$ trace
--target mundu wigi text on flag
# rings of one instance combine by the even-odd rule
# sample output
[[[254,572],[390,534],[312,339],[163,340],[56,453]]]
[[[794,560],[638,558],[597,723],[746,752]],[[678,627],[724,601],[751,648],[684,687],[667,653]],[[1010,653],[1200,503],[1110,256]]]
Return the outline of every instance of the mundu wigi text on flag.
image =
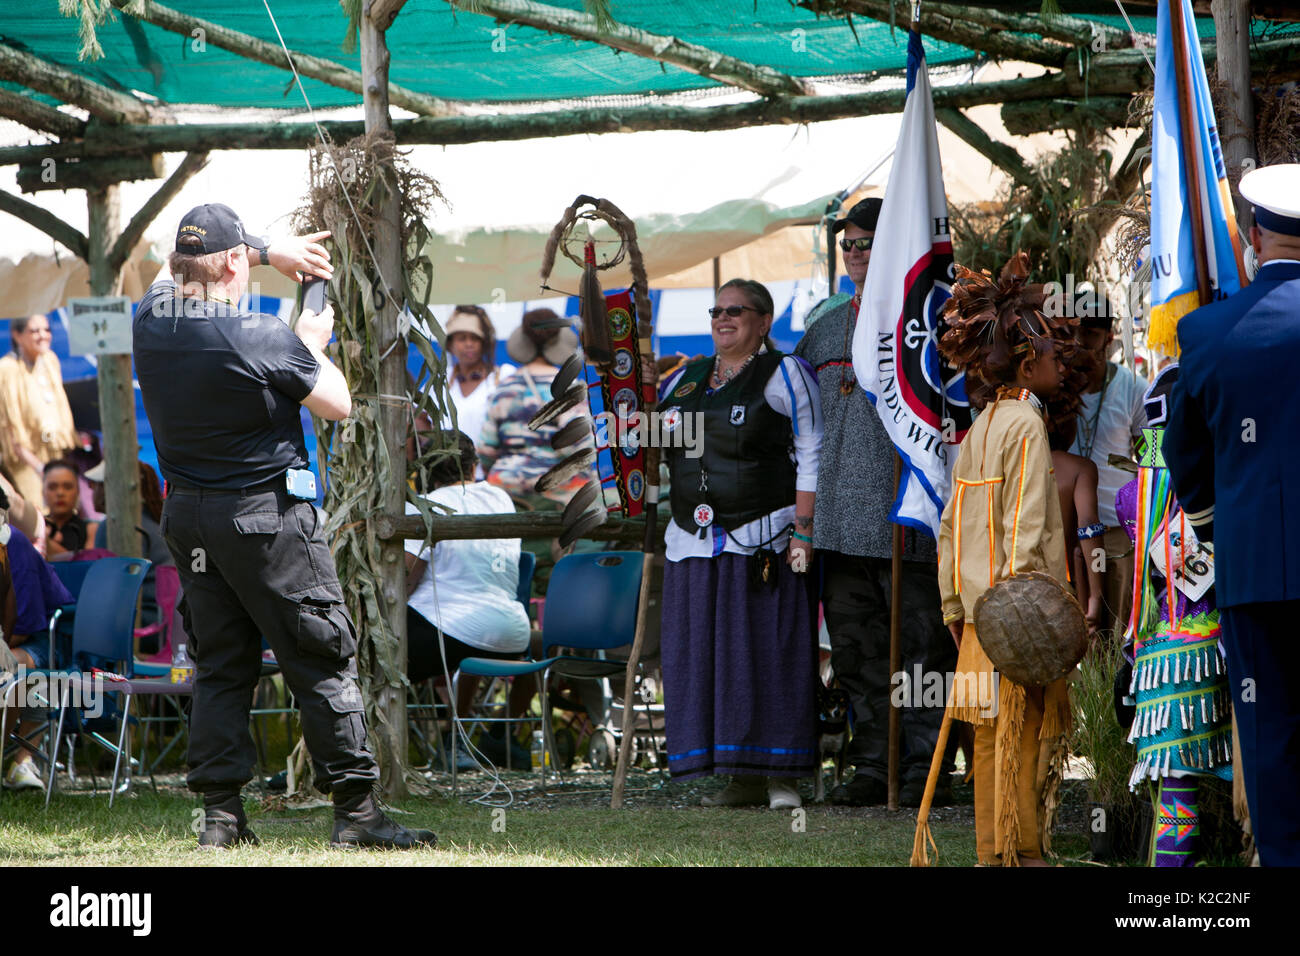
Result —
[[[900,134],[878,223],[852,348],[855,377],[872,398],[882,423],[903,460],[902,479],[890,520],[926,530],[936,539],[958,445],[972,421],[963,375],[946,366],[938,352],[940,315],[954,279],[953,256],[931,93],[920,36],[914,27],[909,33],[907,93]]]

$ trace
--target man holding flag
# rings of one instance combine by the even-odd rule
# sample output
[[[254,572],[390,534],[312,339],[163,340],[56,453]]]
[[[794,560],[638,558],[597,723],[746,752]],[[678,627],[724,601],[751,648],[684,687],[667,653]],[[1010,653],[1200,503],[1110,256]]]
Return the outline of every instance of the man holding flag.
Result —
[[[856,383],[850,351],[854,329],[867,320],[859,313],[882,201],[872,197],[859,202],[831,228],[839,237],[845,271],[856,287],[851,301],[831,306],[800,340],[794,352],[815,368],[819,382],[824,429],[813,546],[822,563],[822,602],[831,645],[832,666],[841,687],[849,693],[854,715],[853,738],[845,761],[855,767],[855,776],[829,793],[831,804],[866,806],[886,803],[888,759],[888,709],[891,701],[890,624],[892,528],[888,517],[894,501],[894,449],[869,396]],[[947,673],[955,666],[956,652],[941,619],[934,541],[924,532],[910,527],[904,534],[900,598],[901,616],[902,672],[916,685],[918,673]],[[942,715],[940,709],[912,706],[913,694],[904,694],[901,725],[906,751],[902,761],[900,803],[904,806],[919,806]],[[946,786],[935,797],[939,806],[951,800]]]
[[[849,305],[820,319],[799,348],[817,370],[822,386],[827,448],[845,461],[838,469],[829,456],[819,476],[817,535],[831,534],[837,524],[821,515],[849,487],[862,498],[880,497],[871,531],[860,540],[816,541],[825,562],[823,597],[836,674],[851,691],[857,720],[851,758],[858,769],[853,782],[832,792],[832,803],[883,802],[888,744],[886,734],[889,701],[901,705],[906,752],[902,762],[900,804],[919,807],[942,716],[942,702],[925,701],[916,682],[955,667],[954,644],[944,631],[938,594],[935,545],[955,451],[971,420],[962,380],[943,364],[936,345],[940,310],[950,294],[953,260],[931,93],[919,30],[914,23],[908,37],[907,96],[885,200],[860,203],[835,228],[843,231],[845,266],[859,293]],[[887,698],[880,675],[887,675],[890,639],[899,641],[904,679]],[[905,528],[889,549],[900,571],[897,582],[884,559],[890,521]],[[889,585],[899,597],[899,635],[888,634]],[[895,496],[892,465],[896,448],[903,468]],[[870,470],[870,483],[858,479],[863,470]],[[853,457],[871,462],[855,469]],[[875,235],[887,240],[872,250]],[[939,803],[946,798],[946,787],[936,794]],[[844,423],[863,422],[849,432]]]

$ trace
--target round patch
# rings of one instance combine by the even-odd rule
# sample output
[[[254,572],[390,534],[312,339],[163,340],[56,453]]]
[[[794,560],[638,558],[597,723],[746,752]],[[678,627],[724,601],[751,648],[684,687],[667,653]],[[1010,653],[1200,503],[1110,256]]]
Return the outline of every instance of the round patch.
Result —
[[[629,496],[633,501],[640,501],[644,491],[644,477],[642,471],[638,470],[633,470],[628,474],[626,483]]]
[[[608,316],[612,338],[616,340],[626,337],[631,332],[631,317],[627,310],[619,308],[608,311]]]
[[[684,397],[690,394],[695,390],[697,383],[693,381],[682,385],[673,392],[673,398],[679,398]]]
[[[682,413],[679,408],[673,407],[661,414],[661,427],[665,433],[673,433],[681,426],[682,420]]]
[[[634,367],[634,358],[631,351],[625,348],[621,348],[616,350],[614,357],[612,373],[615,378],[626,378],[631,374]]]
[[[622,443],[620,447],[621,452],[625,457],[630,458],[635,457],[641,446],[641,438],[638,427],[624,427],[622,431]]]
[[[615,408],[620,416],[636,411],[640,405],[635,390],[629,387],[625,387],[617,391],[614,396],[613,403]]]
[[[713,509],[707,504],[701,504],[694,510],[694,519],[697,525],[701,528],[705,528],[712,524],[714,517]]]

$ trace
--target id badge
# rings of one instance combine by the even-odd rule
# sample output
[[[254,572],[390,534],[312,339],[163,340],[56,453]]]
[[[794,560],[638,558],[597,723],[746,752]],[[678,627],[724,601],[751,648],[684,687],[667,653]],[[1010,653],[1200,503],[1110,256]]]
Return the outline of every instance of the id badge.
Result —
[[[315,476],[310,470],[298,469],[287,469],[286,474],[286,491],[292,497],[307,501],[314,501],[317,498]]]

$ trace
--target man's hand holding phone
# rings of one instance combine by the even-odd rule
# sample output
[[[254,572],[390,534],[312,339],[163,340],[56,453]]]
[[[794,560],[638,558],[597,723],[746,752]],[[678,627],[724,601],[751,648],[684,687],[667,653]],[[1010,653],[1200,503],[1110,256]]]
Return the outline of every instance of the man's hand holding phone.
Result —
[[[299,317],[295,330],[301,339],[310,347],[317,351],[324,352],[333,334],[334,314],[331,306],[326,304],[321,312],[304,310]]]

